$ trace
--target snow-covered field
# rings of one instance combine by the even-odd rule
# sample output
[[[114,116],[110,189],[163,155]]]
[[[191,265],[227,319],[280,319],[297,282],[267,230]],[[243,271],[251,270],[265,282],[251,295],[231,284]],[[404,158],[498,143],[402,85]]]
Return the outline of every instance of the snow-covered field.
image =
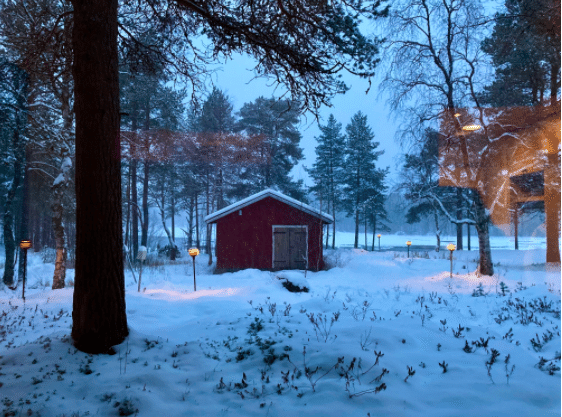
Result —
[[[52,279],[53,264],[43,264],[37,254],[30,254],[25,305],[20,291],[0,290],[0,397],[4,416],[253,416],[561,416],[560,332],[560,266],[545,266],[545,249],[534,240],[534,249],[512,251],[507,243],[504,249],[493,249],[496,276],[476,277],[477,251],[455,252],[452,279],[447,251],[414,251],[408,260],[405,252],[368,252],[343,248],[325,253],[332,269],[316,273],[292,271],[274,273],[250,270],[213,276],[204,255],[197,257],[197,292],[193,291],[192,263],[144,268],[140,294],[130,272],[126,276],[126,298],[130,337],[116,348],[118,354],[91,356],[75,350],[70,339],[72,288],[54,291],[42,286]],[[308,293],[290,293],[281,285],[280,277],[310,288]],[[396,236],[398,244],[417,237]],[[390,244],[391,237],[382,237],[381,245]],[[428,235],[426,245],[434,244]],[[72,269],[66,279],[74,278]]]
[[[419,246],[436,246],[436,238],[434,234],[422,235],[414,235],[400,234],[386,235],[382,234],[381,239],[381,250],[401,247],[406,248],[406,241],[412,241],[412,248]],[[546,249],[546,241],[545,237],[523,236],[519,238],[519,249],[523,250],[528,249]],[[515,242],[513,237],[497,236],[491,236],[490,241],[491,249],[514,249]],[[351,247],[354,243],[354,233],[350,232],[336,232],[336,246]],[[456,245],[456,236],[441,235],[441,249],[445,249],[448,243],[452,243]],[[477,236],[473,235],[471,238],[470,245],[472,250],[478,250],[478,243]],[[364,246],[365,242],[364,233],[359,233],[359,245]],[[367,244],[369,251],[372,246],[372,234],[368,234]],[[468,240],[465,233],[463,240],[464,249],[468,249]],[[376,238],[374,248],[378,251],[378,238]],[[331,245],[331,237],[329,242]]]

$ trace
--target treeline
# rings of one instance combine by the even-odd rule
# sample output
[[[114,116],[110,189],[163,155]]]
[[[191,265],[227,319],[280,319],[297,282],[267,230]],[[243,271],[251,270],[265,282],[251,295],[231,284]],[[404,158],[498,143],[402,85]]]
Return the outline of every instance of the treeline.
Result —
[[[376,167],[376,160],[385,152],[377,149],[381,143],[374,141],[375,134],[367,122],[367,116],[358,111],[342,131],[342,126],[333,115],[329,116],[326,125],[319,125],[322,134],[317,138],[316,159],[312,167],[308,172],[315,184],[310,190],[314,192],[322,210],[331,213],[335,221],[337,212],[342,211],[354,219],[354,247],[358,248],[360,226],[363,226],[364,236],[364,244],[367,248],[367,229],[372,228],[372,247],[374,243],[374,237],[377,232],[389,230],[385,222],[387,214],[385,207],[387,188],[385,181],[390,168],[381,169]],[[331,247],[335,249],[336,221],[332,223]],[[325,245],[329,247],[330,231],[326,226]]]
[[[161,76],[128,73],[121,77],[123,168],[123,202],[125,245],[134,255],[140,246],[148,246],[149,207],[158,208],[160,225],[167,235],[168,243],[162,250],[173,260],[177,253],[176,237],[185,237],[189,246],[204,247],[212,263],[211,244],[212,228],[203,223],[204,216],[265,188],[272,187],[296,199],[307,200],[302,181],[294,181],[289,174],[291,170],[303,156],[300,141],[298,104],[285,100],[261,97],[243,105],[239,111],[235,112],[228,96],[216,87],[201,104],[184,109],[182,94],[165,86],[166,79]],[[175,218],[179,214],[185,216],[187,227],[180,236],[176,236]]]

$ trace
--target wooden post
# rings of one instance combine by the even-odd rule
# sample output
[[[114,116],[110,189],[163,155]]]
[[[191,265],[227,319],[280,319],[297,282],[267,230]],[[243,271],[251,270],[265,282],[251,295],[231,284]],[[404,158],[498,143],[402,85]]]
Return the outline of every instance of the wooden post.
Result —
[[[25,291],[26,279],[27,259],[27,249],[23,249],[23,279],[22,294],[22,298],[25,303]]]
[[[196,292],[196,277],[195,273],[196,275],[195,266],[195,256],[192,256],[193,262],[194,281],[194,292]]]

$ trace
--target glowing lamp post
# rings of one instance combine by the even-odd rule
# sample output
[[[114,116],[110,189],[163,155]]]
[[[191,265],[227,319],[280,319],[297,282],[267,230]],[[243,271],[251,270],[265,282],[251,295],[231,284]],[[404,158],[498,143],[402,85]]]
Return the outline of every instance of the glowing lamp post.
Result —
[[[408,251],[408,259],[409,257],[410,247],[412,243],[411,241],[407,241],[406,243]]]
[[[199,253],[199,249],[197,248],[190,248],[188,251],[189,255],[192,257],[193,261],[194,280],[194,291],[196,291],[196,277],[195,272],[196,274],[195,267],[195,258]]]
[[[27,258],[27,250],[31,248],[33,243],[29,240],[22,240],[20,243],[20,249],[23,250],[23,277],[22,281],[23,283],[22,294],[22,298],[25,303],[25,288],[26,280]]]
[[[381,234],[379,234],[377,235],[378,239],[379,247],[379,252],[380,250],[380,244]]]
[[[447,245],[447,248],[450,252],[450,278],[452,278],[453,264],[453,253],[456,248],[454,244],[451,243]]]

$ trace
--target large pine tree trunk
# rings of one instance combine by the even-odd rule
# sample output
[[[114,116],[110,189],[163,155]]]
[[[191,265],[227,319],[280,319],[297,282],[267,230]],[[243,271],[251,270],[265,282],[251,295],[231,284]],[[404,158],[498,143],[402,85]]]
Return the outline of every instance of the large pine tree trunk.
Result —
[[[171,261],[174,261],[176,258],[176,246],[175,239],[173,235],[170,231],[166,224],[165,207],[165,192],[164,185],[162,185],[161,192],[160,201],[157,205],[160,212],[161,219],[163,228],[166,234],[168,239],[168,243],[170,250],[169,256]]]
[[[477,231],[479,244],[479,270],[480,274],[485,275],[492,276],[494,272],[492,261],[490,244],[489,225],[490,221],[481,198],[477,191],[473,190],[475,205],[475,220],[476,222],[475,227]]]
[[[3,283],[8,286],[12,286],[14,283],[14,264],[16,245],[13,228],[14,220],[13,206],[16,192],[20,182],[20,177],[21,163],[16,160],[14,164],[14,169],[18,171],[14,176],[11,187],[8,192],[5,202],[3,217],[3,234],[5,250],[5,261],[3,277]]]
[[[371,251],[374,251],[375,244],[375,240],[377,225],[377,218],[376,214],[377,213],[373,214],[373,223],[372,236],[372,240]]]
[[[457,202],[456,212],[456,216],[457,220],[462,220],[462,213],[463,203],[462,192],[462,188],[457,188],[456,193]],[[463,233],[462,229],[463,225],[461,222],[456,225],[457,239],[457,245],[456,250],[463,250]]]
[[[332,225],[332,249],[335,249],[335,245],[336,227],[336,218],[335,203],[332,207],[333,222]]]
[[[13,87],[17,94],[14,118],[15,124],[13,128],[11,148],[13,153],[13,161],[12,182],[6,196],[3,217],[3,232],[5,251],[5,263],[3,277],[3,283],[9,286],[13,285],[16,250],[16,237],[21,236],[17,233],[16,212],[16,196],[22,180],[22,170],[24,167],[23,162],[25,157],[24,144],[22,133],[25,127],[21,113],[25,110],[26,106],[27,92],[28,79],[26,74],[18,68],[16,71],[17,75],[14,78],[15,84]]]
[[[329,247],[329,237],[330,233],[329,232],[330,228],[328,227],[331,225],[327,224],[326,225],[326,237],[325,246],[327,250]],[[327,207],[326,212],[329,213],[329,210],[330,202],[328,199],[327,203]]]
[[[147,158],[144,162],[143,192],[142,199],[142,214],[143,218],[142,221],[141,244],[142,246],[147,247],[148,237],[149,215],[148,198],[149,181],[150,162]]]
[[[138,225],[139,221],[138,210],[137,182],[137,167],[136,152],[131,161],[131,203],[132,207],[131,220],[131,230],[132,256],[135,257],[137,256],[138,248],[139,244],[138,239]]]
[[[548,138],[548,147],[547,162],[544,168],[544,207],[545,211],[546,237],[546,262],[551,263],[560,263],[560,251],[559,247],[560,231],[561,193],[560,183],[561,179],[560,170],[560,159],[555,135],[551,133]]]
[[[51,204],[56,253],[55,266],[53,277],[52,289],[62,289],[65,285],[66,266],[67,252],[65,238],[65,229],[63,221],[64,211],[64,207],[63,202],[64,194],[70,180],[69,175],[69,171],[71,167],[71,162],[68,156],[70,150],[64,144],[62,149],[63,159],[61,166],[61,172],[57,178],[60,183],[55,182],[52,187],[52,204]],[[69,139],[72,128],[71,86],[71,74],[67,71],[63,71],[62,76],[63,81],[59,93],[61,105],[61,110],[65,137]],[[70,17],[67,16],[64,21],[64,27],[65,35],[70,38],[72,25]],[[65,63],[69,69],[72,62],[72,52],[65,50]]]
[[[436,252],[439,252],[440,250],[440,235],[441,233],[439,223],[439,219],[438,212],[436,211],[434,211],[434,220],[436,231]]]
[[[365,250],[368,250],[368,226],[367,211],[365,208],[364,213],[364,246]]]
[[[112,346],[121,343],[128,334],[125,299],[122,224],[119,119],[119,96],[117,40],[117,0],[73,0],[74,12],[73,36],[76,128],[76,258],[72,337],[75,345],[79,350],[90,353],[110,352]]]
[[[131,173],[129,168],[127,175],[127,187],[125,193],[126,199],[125,203],[126,211],[125,227],[124,240],[124,246],[129,252],[130,248],[130,225],[131,203],[130,195],[131,191]]]
[[[550,78],[550,100],[552,106],[556,105],[558,98],[559,82],[558,80],[560,72],[560,65],[557,59],[553,58],[550,63],[551,67]]]
[[[189,213],[188,224],[188,230],[189,232],[187,236],[188,242],[188,246],[190,249],[193,245],[193,238],[194,216],[194,198],[192,195],[189,200],[188,215]]]
[[[3,217],[3,232],[5,251],[5,261],[3,277],[3,283],[8,286],[14,285],[14,267],[16,244],[14,229],[14,224],[15,214],[14,207],[16,194],[21,182],[21,173],[22,169],[21,152],[17,152],[21,155],[16,155],[13,164],[13,176],[11,185],[6,196]],[[21,147],[20,140],[20,134],[17,124],[13,134],[12,145],[15,153]]]
[[[358,249],[359,230],[359,207],[357,206],[355,210],[355,231],[354,248]]]
[[[53,278],[52,289],[61,289],[65,287],[66,259],[67,255],[65,241],[65,230],[63,224],[63,215],[64,211],[63,202],[64,192],[67,186],[69,179],[69,172],[72,164],[69,157],[63,159],[61,168],[61,172],[53,184],[53,199],[51,207],[52,213],[53,230],[55,237],[56,256],[55,263],[55,268]]]
[[[212,224],[206,224],[206,252],[209,256],[208,263],[209,267],[213,263],[212,248],[211,242],[212,230]],[[211,213],[210,190],[210,176],[209,171],[207,171],[206,194],[206,215],[209,215]]]

